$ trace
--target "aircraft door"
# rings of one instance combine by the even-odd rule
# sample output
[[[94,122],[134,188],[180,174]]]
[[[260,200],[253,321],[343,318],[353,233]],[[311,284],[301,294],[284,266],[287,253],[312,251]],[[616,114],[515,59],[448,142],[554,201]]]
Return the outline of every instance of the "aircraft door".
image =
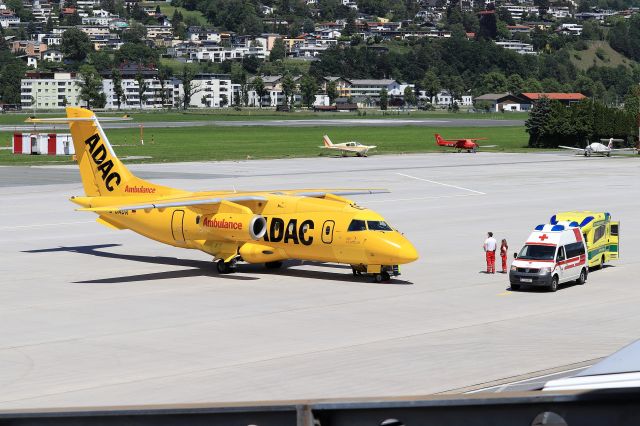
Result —
[[[619,230],[620,222],[610,222],[610,234],[608,246],[609,255],[610,259],[619,259]]]
[[[31,144],[31,154],[39,154],[38,143],[37,135],[31,135],[30,146]]]
[[[185,242],[183,226],[184,218],[184,210],[175,210],[172,215],[171,228],[173,238],[175,242],[181,243]]]
[[[333,241],[333,234],[335,222],[332,220],[328,220],[323,223],[322,230],[322,242],[326,244],[331,244]]]

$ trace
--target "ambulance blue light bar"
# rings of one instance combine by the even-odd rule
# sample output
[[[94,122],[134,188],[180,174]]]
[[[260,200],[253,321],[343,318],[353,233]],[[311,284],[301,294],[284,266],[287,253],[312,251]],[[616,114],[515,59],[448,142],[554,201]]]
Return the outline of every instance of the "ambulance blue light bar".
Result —
[[[564,225],[554,225],[551,230],[552,231],[561,231],[565,230],[565,229]]]
[[[535,227],[536,232],[537,231],[542,231],[544,227],[544,224],[541,224]]]
[[[594,217],[592,216],[588,216],[580,223],[580,227],[583,227],[593,220],[594,220]]]

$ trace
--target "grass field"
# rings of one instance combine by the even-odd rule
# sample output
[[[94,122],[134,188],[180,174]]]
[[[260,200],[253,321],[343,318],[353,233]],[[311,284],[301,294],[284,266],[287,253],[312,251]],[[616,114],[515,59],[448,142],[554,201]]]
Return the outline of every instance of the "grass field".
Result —
[[[344,119],[371,118],[400,119],[414,118],[455,119],[469,118],[476,119],[518,119],[523,120],[529,117],[527,112],[500,113],[472,113],[466,112],[452,113],[445,111],[405,111],[389,110],[384,113],[378,110],[363,110],[358,113],[330,112],[317,113],[306,110],[299,110],[288,113],[278,113],[271,109],[261,109],[247,108],[237,111],[231,108],[224,109],[175,111],[151,112],[143,112],[136,110],[132,110],[117,112],[111,111],[103,113],[98,113],[98,116],[109,117],[120,117],[127,113],[135,122],[195,121],[218,120],[222,121],[245,120],[266,120],[327,119],[346,118]],[[34,115],[32,110],[20,113],[10,113],[0,114],[0,125],[13,125],[24,124],[25,119]],[[64,111],[54,112],[36,113],[36,117],[64,117]]]
[[[486,151],[526,151],[527,135],[522,127],[468,128],[382,127],[306,127],[291,129],[284,127],[206,127],[151,129],[145,132],[145,145],[139,145],[139,129],[114,129],[106,132],[119,157],[136,156],[151,156],[149,159],[135,160],[130,162],[170,162],[294,157],[310,157],[329,154],[318,148],[322,143],[322,135],[328,133],[334,143],[356,140],[362,143],[379,146],[372,154],[408,153],[448,151],[435,145],[433,133],[440,133],[448,138],[469,137],[486,137],[485,145],[499,145]],[[71,163],[70,157],[38,155],[13,155],[9,149],[1,149],[0,154],[0,165]],[[0,132],[1,147],[11,146],[11,132]]]

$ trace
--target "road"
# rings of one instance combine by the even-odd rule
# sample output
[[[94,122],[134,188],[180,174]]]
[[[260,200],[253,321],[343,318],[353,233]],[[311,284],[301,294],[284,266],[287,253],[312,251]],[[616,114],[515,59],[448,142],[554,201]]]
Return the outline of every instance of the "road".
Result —
[[[440,120],[428,119],[302,119],[300,120],[251,120],[229,121],[187,121],[149,122],[141,123],[133,121],[109,122],[100,123],[106,129],[114,129],[137,128],[142,124],[145,128],[168,128],[212,126],[237,127],[259,126],[274,127],[312,127],[361,126],[381,126],[388,127],[405,126],[444,127],[499,127],[520,126],[524,125],[524,120],[467,119],[444,119]],[[33,131],[34,125],[0,125],[0,131]],[[62,126],[55,126],[48,124],[38,125],[39,130],[49,130],[58,129]],[[66,124],[61,127],[66,128]]]
[[[77,172],[70,166],[17,168],[0,166],[0,194],[4,202],[0,236],[0,366],[0,409],[16,408],[242,401],[380,396],[416,396],[513,382],[515,377],[585,363],[607,355],[638,338],[640,290],[640,190],[637,184],[638,158],[585,158],[564,153],[530,154],[485,153],[469,154],[441,154],[134,165],[133,172],[160,183],[192,189],[259,189],[325,187],[387,187],[392,193],[354,197],[361,204],[379,212],[415,244],[422,258],[402,268],[402,277],[384,285],[353,277],[349,268],[341,265],[291,262],[281,271],[266,270],[260,265],[241,265],[235,275],[218,276],[206,254],[164,246],[127,231],[115,231],[99,225],[90,213],[77,212],[67,198],[82,192]],[[591,274],[585,286],[563,286],[555,294],[540,290],[510,291],[504,274],[486,275],[481,244],[488,230],[509,241],[510,251],[516,251],[535,225],[547,221],[554,212],[577,209],[605,210],[621,221],[621,260]]]

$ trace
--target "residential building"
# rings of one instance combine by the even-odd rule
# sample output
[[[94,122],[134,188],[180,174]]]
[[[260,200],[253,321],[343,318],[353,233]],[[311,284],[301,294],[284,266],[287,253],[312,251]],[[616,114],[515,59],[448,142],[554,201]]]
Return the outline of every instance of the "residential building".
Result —
[[[192,87],[192,95],[190,101],[190,106],[195,107],[217,108],[234,105],[234,92],[231,81],[230,76],[225,74],[200,74],[195,76],[191,83]]]
[[[175,102],[173,80],[166,80],[162,82],[155,76],[146,76],[142,79],[143,83],[143,92],[140,94],[140,85],[138,80],[134,78],[122,78],[121,85],[124,98],[120,100],[120,109],[131,109],[135,108],[148,109],[157,109],[173,107]],[[107,78],[102,80],[103,92],[106,97],[105,109],[118,109],[118,103],[113,79]]]
[[[584,26],[580,25],[571,23],[564,23],[562,24],[561,24],[557,31],[566,33],[577,36],[581,35]]]
[[[389,94],[399,92],[401,84],[397,81],[392,79],[350,79],[349,81],[351,85],[350,94],[353,97],[367,98],[365,97],[379,98],[382,88],[386,89]]]
[[[509,4],[500,6],[500,8],[508,10],[514,20],[518,21],[522,20],[523,16],[538,15],[538,8],[534,6],[515,5]]]
[[[12,10],[5,8],[0,9],[0,26],[5,29],[11,27],[16,26],[20,24],[20,19]]]
[[[53,49],[49,49],[41,55],[43,60],[47,60],[53,62],[62,62],[63,60],[63,53],[58,50]]]
[[[21,102],[22,108],[47,109],[59,109],[63,108],[67,105],[80,105],[79,97],[80,93],[79,80],[75,73],[71,72],[57,72],[53,73],[27,72],[25,76],[21,81]]]
[[[437,105],[441,107],[447,107],[457,102],[458,106],[469,106],[473,105],[473,99],[471,95],[467,94],[462,95],[459,99],[454,99],[452,95],[446,90],[442,90],[435,96],[431,100],[432,105]]]
[[[511,40],[509,41],[502,41],[496,42],[496,44],[506,49],[515,51],[520,54],[536,54],[533,48],[533,44],[525,43],[515,40]]]
[[[43,43],[35,41],[25,40],[17,40],[9,42],[9,46],[12,53],[32,56],[36,56],[40,57],[42,53],[47,50],[47,45]]]
[[[523,99],[513,94],[507,93],[494,94],[490,93],[479,96],[474,99],[474,105],[479,109],[487,108],[489,110],[494,112],[509,111],[521,111],[528,110],[531,104],[527,102],[523,102]]]

